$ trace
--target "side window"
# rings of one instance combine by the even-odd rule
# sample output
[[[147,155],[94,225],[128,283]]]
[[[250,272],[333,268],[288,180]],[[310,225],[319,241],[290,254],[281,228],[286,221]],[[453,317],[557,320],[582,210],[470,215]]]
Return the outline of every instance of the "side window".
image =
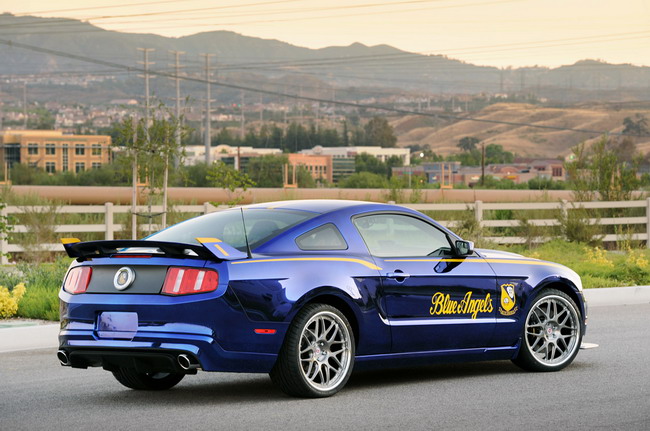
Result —
[[[303,234],[296,238],[296,243],[301,250],[344,250],[348,248],[348,246],[340,232],[336,226],[330,223],[328,223]]]
[[[353,221],[372,255],[379,257],[410,257],[441,256],[450,255],[452,250],[446,234],[433,226],[417,218],[398,214],[376,214],[372,215],[357,217]]]

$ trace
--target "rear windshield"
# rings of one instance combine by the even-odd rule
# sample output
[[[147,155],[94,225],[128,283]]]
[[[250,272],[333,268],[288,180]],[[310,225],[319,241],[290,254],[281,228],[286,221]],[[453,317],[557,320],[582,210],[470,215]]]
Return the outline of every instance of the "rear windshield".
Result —
[[[238,209],[230,209],[201,216],[179,223],[144,239],[148,240],[198,244],[197,237],[210,237],[217,238],[242,251],[246,251],[246,238],[244,234],[244,222],[246,227],[246,232],[251,249],[256,248],[290,228],[319,214],[303,211],[272,209],[247,209],[243,210],[244,220],[242,222],[242,211]]]

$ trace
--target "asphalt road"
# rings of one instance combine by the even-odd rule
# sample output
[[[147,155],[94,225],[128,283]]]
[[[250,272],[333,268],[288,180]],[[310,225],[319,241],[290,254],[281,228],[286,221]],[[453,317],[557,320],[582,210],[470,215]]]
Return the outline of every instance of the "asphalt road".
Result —
[[[383,429],[420,430],[442,429],[483,430],[537,429],[552,430],[650,430],[650,305],[591,307],[587,342],[600,344],[600,348],[581,351],[573,364],[563,371],[554,373],[525,373],[507,361],[433,366],[395,370],[355,373],[343,391],[330,399],[306,400],[289,398],[274,388],[266,375],[204,373],[188,377],[174,389],[160,393],[130,391],[118,384],[109,373],[99,369],[77,370],[61,367],[55,357],[55,350],[47,349],[0,354],[0,430],[82,429],[105,430],[169,430],[198,429],[225,430],[334,430],[338,429],[373,430]]]

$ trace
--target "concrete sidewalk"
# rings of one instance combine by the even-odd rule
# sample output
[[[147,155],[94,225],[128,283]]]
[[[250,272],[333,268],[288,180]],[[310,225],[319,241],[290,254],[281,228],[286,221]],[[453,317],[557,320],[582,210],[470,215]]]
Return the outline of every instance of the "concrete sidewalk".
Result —
[[[58,347],[58,341],[59,323],[46,323],[42,322],[16,319],[7,321],[0,321],[0,353],[15,351]],[[650,286],[590,289],[584,291],[589,307],[646,304],[650,303]]]
[[[15,320],[8,324],[0,320],[0,353],[15,351],[45,348],[54,348],[58,347],[58,334],[60,326],[58,322],[52,323],[41,324],[20,320]]]

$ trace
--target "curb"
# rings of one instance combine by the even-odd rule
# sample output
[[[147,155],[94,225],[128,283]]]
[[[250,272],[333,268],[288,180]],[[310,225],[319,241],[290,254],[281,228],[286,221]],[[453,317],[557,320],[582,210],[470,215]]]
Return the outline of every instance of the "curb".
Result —
[[[0,327],[0,353],[47,348],[58,348],[58,341],[59,323],[35,324],[27,326],[20,321]],[[650,304],[650,286],[589,289],[583,291],[589,307],[612,306]]]
[[[60,327],[60,323],[49,323],[49,324],[26,326],[19,326],[0,328],[0,353],[47,348],[58,348],[58,334]]]
[[[650,303],[650,286],[637,286],[633,287],[602,288],[586,289],[583,292],[589,307],[627,305],[646,304]]]

